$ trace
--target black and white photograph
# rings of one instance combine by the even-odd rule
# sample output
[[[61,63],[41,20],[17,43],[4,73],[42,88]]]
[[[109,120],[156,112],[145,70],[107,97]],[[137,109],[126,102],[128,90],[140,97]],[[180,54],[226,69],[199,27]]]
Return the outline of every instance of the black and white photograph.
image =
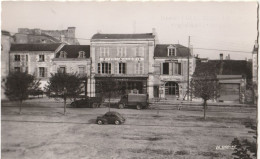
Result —
[[[259,1],[65,1],[1,1],[1,159],[8,159],[257,159],[258,64],[259,29]]]

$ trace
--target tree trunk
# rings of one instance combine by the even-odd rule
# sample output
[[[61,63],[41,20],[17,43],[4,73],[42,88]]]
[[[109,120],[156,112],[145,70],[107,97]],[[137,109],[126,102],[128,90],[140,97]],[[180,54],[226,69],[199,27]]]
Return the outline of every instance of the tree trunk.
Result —
[[[21,114],[21,111],[22,107],[21,109],[22,105],[22,100],[20,100],[19,103],[19,114]]]
[[[64,115],[66,115],[66,98],[64,98]]]
[[[207,102],[208,101],[204,100],[204,120],[206,120],[206,112]]]

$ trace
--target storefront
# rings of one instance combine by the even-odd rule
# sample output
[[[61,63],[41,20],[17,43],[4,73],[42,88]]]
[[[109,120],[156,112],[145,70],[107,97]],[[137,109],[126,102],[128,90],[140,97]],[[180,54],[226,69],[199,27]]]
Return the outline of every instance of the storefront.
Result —
[[[105,94],[110,91],[112,97],[119,97],[124,94],[130,93],[143,94],[147,93],[147,79],[148,77],[107,77],[103,77],[96,75],[95,80],[96,81],[95,88],[96,92],[96,96],[100,96],[102,95],[106,96]]]

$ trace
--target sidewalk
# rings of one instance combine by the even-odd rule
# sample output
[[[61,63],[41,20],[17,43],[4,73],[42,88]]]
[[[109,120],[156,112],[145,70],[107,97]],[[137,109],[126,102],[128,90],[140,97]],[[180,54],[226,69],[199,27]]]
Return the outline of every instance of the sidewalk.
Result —
[[[186,105],[197,106],[201,106],[203,105],[203,101],[194,101],[178,100],[168,100],[162,99],[158,101],[150,100],[152,101],[148,101],[152,104],[170,105]],[[218,102],[214,102],[210,100],[208,102],[207,100],[207,105],[210,106],[221,106],[226,107],[224,106],[235,107],[255,107],[258,105],[252,104],[242,104],[238,103]]]

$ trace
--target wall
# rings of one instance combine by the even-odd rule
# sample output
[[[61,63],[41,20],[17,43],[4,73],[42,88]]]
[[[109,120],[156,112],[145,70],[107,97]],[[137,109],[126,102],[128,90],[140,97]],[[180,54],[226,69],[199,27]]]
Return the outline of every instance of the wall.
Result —
[[[52,60],[54,57],[54,52],[40,51],[36,51],[38,52],[11,52],[10,55],[10,71],[14,71],[14,67],[21,67],[23,72],[25,71],[26,67],[28,67],[28,73],[36,76],[36,78],[41,80],[41,85],[39,86],[43,89],[47,83],[48,79],[50,76],[50,72],[52,72]],[[45,67],[47,72],[46,73],[46,77],[40,77],[39,74],[39,67]],[[45,61],[43,62],[39,62],[39,55],[44,55],[45,57]],[[15,55],[21,55],[21,61],[15,61],[14,58]],[[28,61],[26,61],[26,54],[28,57]]]
[[[5,79],[7,76],[9,72],[9,53],[12,39],[10,35],[6,35],[2,33],[1,40],[1,83],[2,81],[1,86],[1,100],[5,100],[7,99],[4,93],[3,85],[5,84]]]

